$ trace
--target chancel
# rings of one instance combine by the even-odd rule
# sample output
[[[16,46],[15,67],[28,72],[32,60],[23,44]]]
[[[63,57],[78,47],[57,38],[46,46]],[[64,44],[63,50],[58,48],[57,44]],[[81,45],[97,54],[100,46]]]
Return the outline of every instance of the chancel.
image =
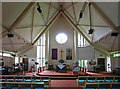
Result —
[[[1,89],[28,89],[63,88],[73,88],[78,89],[76,88],[87,89],[91,88],[98,89],[119,89],[120,83],[120,22],[119,18],[120,14],[120,2],[96,2],[93,0],[93,2],[89,2],[89,0],[85,2],[76,2],[76,0],[73,0],[69,2],[59,0],[55,0],[46,2],[41,2],[38,0],[35,2],[2,2],[0,3],[1,7],[0,15],[2,24],[0,26],[1,30],[0,31],[0,86]]]

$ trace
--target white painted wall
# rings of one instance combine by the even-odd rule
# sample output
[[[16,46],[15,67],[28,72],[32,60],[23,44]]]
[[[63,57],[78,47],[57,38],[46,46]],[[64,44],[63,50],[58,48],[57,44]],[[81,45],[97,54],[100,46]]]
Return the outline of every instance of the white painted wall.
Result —
[[[120,68],[120,57],[115,57],[117,58],[111,58],[111,70],[113,73],[113,70],[117,69],[115,68]]]
[[[28,65],[29,63],[28,67],[28,71],[30,71],[31,66],[35,65],[35,62],[38,60],[34,58],[29,58],[28,59]],[[33,59],[34,61],[31,60]]]
[[[35,44],[35,46],[22,55],[22,56],[26,55],[26,57],[31,58],[37,58],[37,46]]]
[[[4,66],[13,67],[13,63],[15,62],[14,58],[8,57],[3,57]]]
[[[88,60],[88,69],[89,71],[93,71],[95,66],[97,65],[97,58],[105,58],[105,72],[107,69],[107,60],[104,54],[101,52],[95,49],[95,57],[96,65],[89,65],[89,61],[90,61],[92,60]],[[87,55],[87,54],[86,53],[86,55]]]
[[[49,30],[49,33],[50,37],[49,35],[50,39],[49,37],[50,41],[50,54],[49,52],[50,56],[49,61],[50,64],[55,64],[53,65],[58,64],[59,64],[58,60],[59,60],[61,56],[59,55],[61,55],[59,51],[62,49],[64,51],[63,54],[63,59],[65,62],[66,63],[70,64],[70,65],[75,61],[74,58],[75,60],[74,53],[74,40],[73,42],[74,36],[74,32],[73,28],[65,18],[63,18],[62,14],[55,22],[51,27]],[[66,43],[64,44],[58,44],[55,39],[55,36],[59,33],[61,32],[65,33],[68,37],[68,39]],[[72,60],[66,60],[66,48],[72,48]],[[58,50],[58,59],[56,60],[52,60],[52,48],[57,48]]]

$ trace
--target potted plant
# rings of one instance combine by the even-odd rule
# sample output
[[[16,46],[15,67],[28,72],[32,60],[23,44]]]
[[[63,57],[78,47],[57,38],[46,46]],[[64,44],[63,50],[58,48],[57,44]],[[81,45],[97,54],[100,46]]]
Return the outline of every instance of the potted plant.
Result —
[[[75,64],[79,65],[79,62],[77,61],[76,60]]]
[[[61,59],[59,61],[61,64],[65,62],[63,61],[65,60]]]
[[[46,68],[48,64],[48,61],[46,61],[45,64]]]

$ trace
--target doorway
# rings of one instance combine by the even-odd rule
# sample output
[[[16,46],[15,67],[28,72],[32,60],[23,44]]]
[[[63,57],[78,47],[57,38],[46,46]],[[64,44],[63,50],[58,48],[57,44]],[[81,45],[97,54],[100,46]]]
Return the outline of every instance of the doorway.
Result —
[[[27,71],[28,71],[28,58],[23,58],[23,62],[25,66],[24,70]]]
[[[98,62],[97,60],[98,63],[96,64],[98,64],[100,68],[99,67],[100,71],[105,71],[105,58],[97,58]]]

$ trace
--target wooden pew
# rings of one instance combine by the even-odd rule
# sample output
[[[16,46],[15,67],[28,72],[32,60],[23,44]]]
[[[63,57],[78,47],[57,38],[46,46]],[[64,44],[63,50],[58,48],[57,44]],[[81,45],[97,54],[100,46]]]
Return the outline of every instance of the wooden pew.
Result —
[[[120,76],[115,76],[113,82],[120,82]]]
[[[111,88],[112,89],[120,89],[120,82],[113,82]]]
[[[77,81],[76,79],[78,86],[81,85],[85,84],[86,82],[90,83],[94,82],[92,83],[97,83],[106,82],[104,83],[111,82],[120,82],[120,76],[78,76],[78,77]]]
[[[2,77],[1,83],[2,82],[44,82],[46,84],[44,85],[49,85],[50,83],[50,81],[49,76],[18,76],[8,75],[4,75],[0,77]]]
[[[114,76],[106,76],[105,81],[106,82],[113,82],[114,78]]]
[[[80,85],[84,85],[87,81],[87,77],[83,76],[78,76],[78,79],[76,80],[77,82],[78,87]]]
[[[24,80],[24,76],[15,76],[15,81],[18,82],[23,82]]]
[[[44,89],[44,83],[40,82],[0,82],[0,84],[3,86],[1,87],[0,88],[10,89],[12,88],[19,89],[38,89],[36,88],[40,89]]]
[[[96,76],[96,82],[105,82],[105,76]]]
[[[7,81],[8,82],[15,82],[15,76],[12,76],[8,75],[7,77],[6,75]]]
[[[85,85],[81,87],[84,89],[110,89],[112,84],[113,83],[85,83]]]

